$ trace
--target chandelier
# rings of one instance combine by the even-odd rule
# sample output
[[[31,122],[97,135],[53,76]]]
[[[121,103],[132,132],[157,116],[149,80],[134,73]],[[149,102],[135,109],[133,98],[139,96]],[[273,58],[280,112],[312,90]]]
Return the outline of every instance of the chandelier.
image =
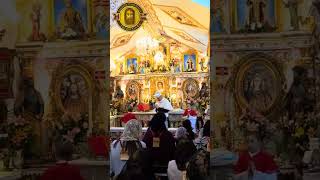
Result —
[[[147,55],[154,54],[157,49],[158,51],[159,45],[159,41],[150,37],[144,37],[136,41],[136,53],[139,55]]]

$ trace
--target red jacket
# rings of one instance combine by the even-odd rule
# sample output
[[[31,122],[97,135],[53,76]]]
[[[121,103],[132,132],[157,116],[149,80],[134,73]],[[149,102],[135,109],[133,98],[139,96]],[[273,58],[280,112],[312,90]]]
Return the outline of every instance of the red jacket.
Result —
[[[191,109],[186,109],[184,112],[183,116],[197,116],[197,112]]]
[[[235,171],[237,175],[238,174],[248,170],[250,163],[250,161],[253,161],[254,164],[256,169],[257,170],[261,172],[270,174],[275,173],[278,169],[278,168],[271,155],[265,152],[261,151],[255,155],[252,158],[248,152],[241,153],[238,161],[235,167]]]
[[[126,123],[130,120],[135,119],[136,119],[135,115],[129,112],[127,113],[121,118],[121,122]]]
[[[84,180],[84,179],[80,174],[80,169],[75,166],[71,165],[70,165],[67,163],[60,163],[62,164],[57,164],[53,167],[50,168],[41,176],[40,180]]]

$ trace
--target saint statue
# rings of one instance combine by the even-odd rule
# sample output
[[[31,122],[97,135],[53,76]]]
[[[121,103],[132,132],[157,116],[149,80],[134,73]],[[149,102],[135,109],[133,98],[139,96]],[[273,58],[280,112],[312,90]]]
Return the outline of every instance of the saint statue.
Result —
[[[193,65],[193,63],[190,57],[187,61],[187,71],[193,71],[194,70]]]
[[[135,21],[135,11],[131,8],[129,8],[125,10],[125,17],[124,21],[125,19],[125,24],[128,25],[134,25]]]
[[[65,0],[65,8],[61,15],[59,20],[60,24],[59,26],[58,33],[59,38],[68,39],[73,39],[80,38],[84,37],[85,31],[81,15],[72,5],[72,0]]]
[[[265,22],[265,10],[266,4],[267,6],[266,0],[247,0],[248,13],[247,14],[246,24],[250,27],[250,29],[254,30],[257,28],[261,28],[264,26]]]
[[[291,27],[293,30],[297,30],[299,29],[299,25],[298,10],[298,6],[299,0],[283,0],[284,5],[289,9],[290,17],[290,23]]]
[[[31,12],[30,16],[32,23],[32,33],[29,38],[30,41],[44,41],[46,39],[44,34],[40,32],[40,27],[41,9],[41,4],[37,3],[34,3],[32,7],[32,14]]]
[[[263,79],[258,75],[260,74],[256,74],[253,79],[249,82],[248,86],[245,92],[245,96],[248,102],[248,103],[251,107],[255,107],[259,112],[262,112],[268,109],[272,100],[272,97],[270,93],[266,87],[265,87]]]

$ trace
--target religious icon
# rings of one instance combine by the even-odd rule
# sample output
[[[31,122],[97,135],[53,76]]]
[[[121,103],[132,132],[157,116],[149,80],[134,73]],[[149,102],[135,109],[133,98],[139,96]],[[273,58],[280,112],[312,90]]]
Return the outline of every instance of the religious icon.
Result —
[[[131,8],[129,8],[125,10],[125,23],[128,25],[134,25],[135,21],[135,11]]]
[[[190,54],[192,55],[184,55],[184,71],[188,72],[192,72],[196,71],[196,55],[194,54]]]
[[[251,32],[256,32],[271,30],[275,25],[275,8],[274,4],[275,4],[274,0],[238,0],[237,2],[236,0],[237,6],[237,16],[238,26],[239,30],[243,30]]]
[[[159,81],[158,83],[157,81],[157,91],[161,93],[164,91],[164,86],[163,82]]]
[[[128,58],[127,61],[127,65],[128,73],[131,74],[136,74],[137,72],[138,66],[137,62],[137,58]]]
[[[198,95],[199,89],[199,85],[197,80],[193,79],[187,79],[183,84],[183,91],[185,96],[187,97],[194,98]]]
[[[86,11],[79,11],[78,9],[80,5],[78,4],[81,3],[81,4],[84,2],[80,2],[71,0],[64,0],[64,4],[62,5],[60,1],[56,0],[55,3],[55,7],[56,17],[57,20],[56,23],[58,26],[57,30],[57,34],[58,38],[67,39],[72,39],[83,38],[85,34],[85,25],[83,25],[87,22],[83,20],[82,14],[84,14],[86,18]],[[63,7],[65,8],[61,10],[57,8],[61,6],[65,6]],[[86,3],[83,4],[86,6]],[[75,4],[76,6],[73,5]]]
[[[109,17],[107,12],[107,8],[102,6],[98,6],[96,9],[96,12],[94,20],[95,22],[96,33],[98,38],[107,38],[109,35],[107,29],[109,25],[108,23],[107,23],[109,19],[108,19]]]
[[[263,61],[257,61],[251,63],[240,69],[235,81],[235,85],[238,99],[242,105],[251,108],[255,108],[258,112],[263,113],[267,113],[275,102],[281,91],[281,84],[280,80],[276,78],[277,68],[270,65]],[[281,77],[281,74],[278,75]]]
[[[60,90],[60,94],[62,103],[64,107],[65,112],[72,117],[75,117],[82,114],[86,113],[88,109],[87,110],[88,100],[88,89],[87,84],[82,76],[77,74],[70,74],[66,76],[65,76],[62,83]]]
[[[130,81],[127,85],[126,89],[126,93],[127,97],[137,99],[139,99],[140,89],[139,83],[135,81]]]
[[[289,9],[290,17],[290,21],[291,29],[294,30],[298,30],[299,28],[299,23],[298,10],[298,6],[300,1],[298,0],[283,0],[283,2],[285,6],[285,7]]]
[[[42,7],[40,3],[38,2],[37,2],[32,5],[32,14],[31,12],[30,16],[32,23],[32,33],[29,38],[30,41],[44,41],[46,39],[44,34],[40,32],[40,25],[41,11]]]

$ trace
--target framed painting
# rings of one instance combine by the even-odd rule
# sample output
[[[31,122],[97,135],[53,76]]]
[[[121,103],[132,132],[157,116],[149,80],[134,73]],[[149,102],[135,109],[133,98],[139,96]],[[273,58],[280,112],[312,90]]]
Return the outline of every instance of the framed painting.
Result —
[[[136,81],[129,81],[126,86],[126,92],[127,98],[131,98],[132,99],[137,98],[137,99],[139,103],[140,97],[141,85]]]
[[[235,20],[237,32],[238,31],[242,31],[248,32],[271,31],[276,27],[276,2],[273,0],[234,0],[233,3],[235,15],[234,22]]]
[[[0,98],[5,98],[5,99],[9,98],[13,96],[12,88],[13,76],[13,66],[12,62],[13,62],[14,51],[7,49],[1,49],[0,47]]]
[[[196,72],[197,70],[197,66],[198,62],[197,58],[198,58],[196,53],[191,51],[184,53],[183,56],[183,71],[186,72]]]
[[[138,72],[138,60],[139,60],[138,56],[132,55],[130,55],[126,57],[126,69],[128,74],[137,74]]]
[[[91,33],[92,31],[91,13],[90,0],[52,0],[52,15],[53,23],[52,21],[53,27],[51,28],[55,33],[55,37],[58,39],[73,40],[82,39],[86,37],[88,33]]]
[[[187,99],[187,97],[193,98],[196,98],[198,96],[200,88],[199,86],[199,82],[196,79],[190,78],[186,80],[185,80],[183,84],[183,87],[182,87],[184,95]]]
[[[240,107],[253,108],[259,112],[265,115],[269,114],[277,104],[281,102],[282,92],[282,85],[284,81],[282,72],[278,68],[276,64],[271,60],[267,58],[260,56],[253,56],[252,58],[248,57],[249,60],[244,60],[240,65],[235,75],[235,86],[236,98]]]

